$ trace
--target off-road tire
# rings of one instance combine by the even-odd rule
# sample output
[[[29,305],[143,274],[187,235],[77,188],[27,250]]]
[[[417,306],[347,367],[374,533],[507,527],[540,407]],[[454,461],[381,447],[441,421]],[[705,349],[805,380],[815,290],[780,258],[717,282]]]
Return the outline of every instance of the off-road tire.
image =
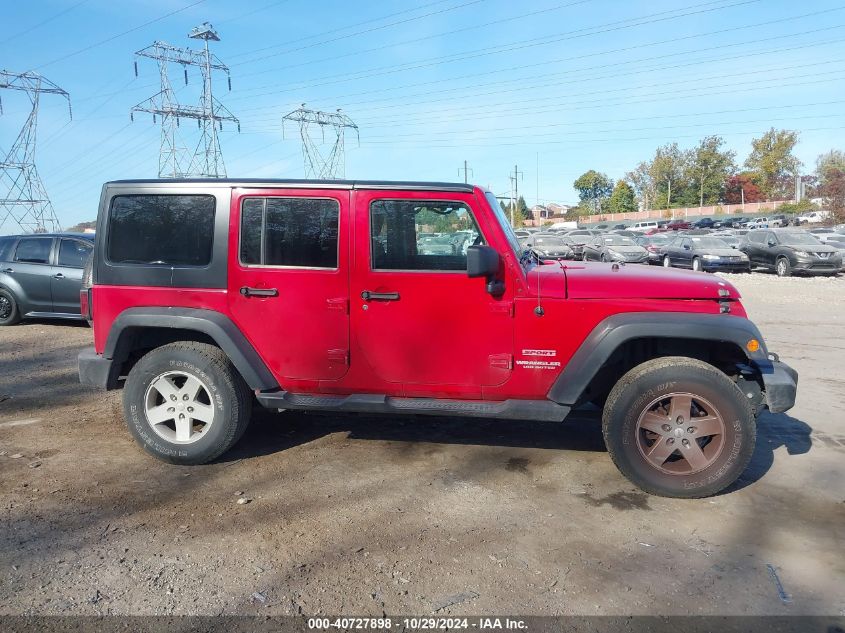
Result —
[[[166,462],[187,465],[202,464],[213,460],[227,451],[241,438],[250,421],[252,402],[251,393],[240,375],[222,350],[212,345],[195,342],[177,342],[154,349],[141,358],[134,366],[127,377],[123,395],[124,419],[130,432],[145,451]],[[169,371],[176,371],[195,376],[209,388],[215,419],[206,433],[194,443],[184,444],[168,441],[156,433],[147,419],[145,411],[145,400],[148,389],[155,378]]]
[[[0,297],[3,297],[0,301],[0,326],[5,326],[14,325],[21,321],[21,317],[18,304],[13,294],[8,290],[0,287]],[[5,311],[5,316],[2,315]]]
[[[712,495],[722,490],[737,480],[749,464],[754,450],[756,434],[756,424],[752,405],[731,379],[711,365],[699,360],[683,357],[665,357],[645,362],[626,373],[611,390],[603,411],[602,425],[605,444],[613,461],[622,474],[642,490],[655,495],[679,498],[699,498]],[[717,409],[723,421],[724,433],[721,450],[710,464],[702,470],[688,474],[669,474],[655,467],[640,450],[640,417],[652,402],[664,395],[686,393],[708,400]]]
[[[781,277],[787,277],[791,276],[791,266],[790,262],[788,258],[783,256],[776,259],[775,270],[776,274]]]

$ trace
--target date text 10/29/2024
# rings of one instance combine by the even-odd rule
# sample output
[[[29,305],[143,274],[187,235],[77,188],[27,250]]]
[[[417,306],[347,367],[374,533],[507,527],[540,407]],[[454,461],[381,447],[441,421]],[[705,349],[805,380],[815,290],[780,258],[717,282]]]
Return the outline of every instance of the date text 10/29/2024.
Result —
[[[390,630],[395,627],[402,630],[430,630],[434,631],[453,630],[457,629],[486,631],[501,630],[527,630],[527,625],[523,620],[515,618],[486,617],[468,618],[459,617],[451,618],[427,617],[377,618],[347,617],[309,618],[307,622],[308,630],[366,630],[379,631]]]

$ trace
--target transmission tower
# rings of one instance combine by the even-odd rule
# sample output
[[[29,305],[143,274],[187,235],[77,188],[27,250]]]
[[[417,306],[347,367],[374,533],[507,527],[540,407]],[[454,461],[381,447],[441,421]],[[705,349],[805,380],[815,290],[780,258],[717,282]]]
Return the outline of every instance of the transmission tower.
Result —
[[[331,180],[345,177],[345,131],[353,128],[360,142],[359,128],[350,118],[338,109],[336,113],[330,113],[306,109],[304,103],[302,106],[283,117],[283,131],[285,120],[299,123],[306,178],[325,179]],[[327,153],[322,153],[314,134],[319,131],[321,144],[326,144],[326,128],[330,128],[334,138],[331,148]]]
[[[0,89],[10,89],[25,92],[31,103],[31,111],[9,152],[0,156],[0,230],[9,220],[25,231],[42,232],[60,230],[59,222],[34,163],[40,94],[57,94],[67,98],[69,114],[72,118],[69,94],[41,75],[32,72],[14,73],[2,70],[0,74]],[[2,114],[2,101],[0,101],[0,114]]]
[[[231,90],[231,80],[228,67],[209,51],[209,41],[220,41],[219,36],[207,22],[191,31],[189,38],[204,40],[204,49],[199,51],[186,48],[180,48],[158,41],[134,54],[139,57],[146,57],[157,61],[160,73],[161,91],[151,98],[132,107],[129,115],[133,121],[135,112],[152,113],[154,122],[161,117],[161,141],[159,163],[159,178],[199,177],[222,178],[226,173],[218,136],[224,121],[233,122],[240,129],[240,124],[237,118],[212,95],[212,70],[226,72],[229,90]],[[188,66],[197,66],[202,73],[203,87],[199,105],[184,105],[179,103],[171,84],[168,72],[172,64],[182,65],[185,84],[188,84]],[[180,131],[180,123],[182,118],[196,120],[201,136],[193,151],[186,144]],[[139,74],[137,59],[135,65],[135,75]]]

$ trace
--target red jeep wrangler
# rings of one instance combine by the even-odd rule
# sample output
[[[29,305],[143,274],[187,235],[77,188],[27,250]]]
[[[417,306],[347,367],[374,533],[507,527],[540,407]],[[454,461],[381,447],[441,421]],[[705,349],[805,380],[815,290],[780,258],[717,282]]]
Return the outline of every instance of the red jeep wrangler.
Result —
[[[170,463],[195,464],[212,461],[236,443],[248,425],[253,400],[268,408],[474,416],[561,422],[574,407],[591,402],[603,408],[603,431],[609,455],[629,480],[650,493],[680,497],[710,496],[736,480],[750,461],[755,441],[755,413],[786,411],[795,401],[797,373],[768,352],[758,329],[747,319],[736,289],[714,275],[616,264],[539,261],[535,253],[522,249],[493,194],[466,184],[396,182],[205,180],[107,182],[101,196],[90,288],[83,289],[83,310],[93,322],[95,347],[79,354],[81,382],[112,389],[122,386],[127,428],[148,452]]]

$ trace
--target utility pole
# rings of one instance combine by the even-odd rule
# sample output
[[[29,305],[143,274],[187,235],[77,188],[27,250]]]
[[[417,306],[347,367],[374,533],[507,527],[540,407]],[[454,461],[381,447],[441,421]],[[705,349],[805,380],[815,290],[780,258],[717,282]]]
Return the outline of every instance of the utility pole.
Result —
[[[33,72],[15,73],[2,70],[0,74],[0,88],[24,92],[30,100],[31,110],[9,152],[4,156],[0,155],[0,230],[9,219],[24,231],[41,232],[60,230],[59,222],[35,165],[35,152],[40,94],[57,94],[67,99],[69,111],[72,118],[69,93],[41,75]],[[0,114],[2,114],[2,101],[0,101]]]
[[[468,183],[468,173],[474,171],[468,167],[468,163],[465,159],[463,162],[463,167],[458,169],[459,176],[463,171],[464,181],[466,183]]]
[[[189,33],[189,38],[204,40],[204,50],[183,49],[158,41],[134,54],[139,57],[146,57],[156,60],[159,66],[161,89],[155,96],[130,108],[130,118],[134,121],[134,112],[152,113],[154,123],[161,117],[161,141],[159,163],[159,178],[199,177],[224,178],[226,174],[218,133],[222,128],[223,120],[235,123],[240,131],[240,121],[213,96],[212,85],[212,70],[226,72],[230,91],[232,86],[228,67],[209,51],[209,41],[220,41],[220,37],[210,24],[204,23]],[[202,93],[199,106],[179,104],[169,78],[168,71],[171,64],[182,65],[186,86],[188,82],[188,66],[199,67],[203,80]],[[192,152],[181,139],[178,130],[182,118],[196,120],[200,133],[200,141]],[[138,75],[138,65],[135,61],[135,74]]]
[[[510,212],[510,221],[512,226],[514,226],[514,215],[519,196],[518,191],[518,182],[520,178],[524,176],[524,173],[518,170],[518,166],[515,164],[513,173],[510,178],[512,184],[513,200]]]
[[[347,129],[354,130],[360,143],[359,127],[352,120],[339,109],[334,113],[330,113],[306,109],[304,102],[301,107],[289,113],[283,117],[283,134],[285,121],[291,121],[299,124],[306,179],[326,179],[333,180],[345,177],[345,133]],[[324,144],[326,128],[330,128],[334,134],[334,141],[328,154],[321,153],[312,133],[313,126],[317,126]]]

